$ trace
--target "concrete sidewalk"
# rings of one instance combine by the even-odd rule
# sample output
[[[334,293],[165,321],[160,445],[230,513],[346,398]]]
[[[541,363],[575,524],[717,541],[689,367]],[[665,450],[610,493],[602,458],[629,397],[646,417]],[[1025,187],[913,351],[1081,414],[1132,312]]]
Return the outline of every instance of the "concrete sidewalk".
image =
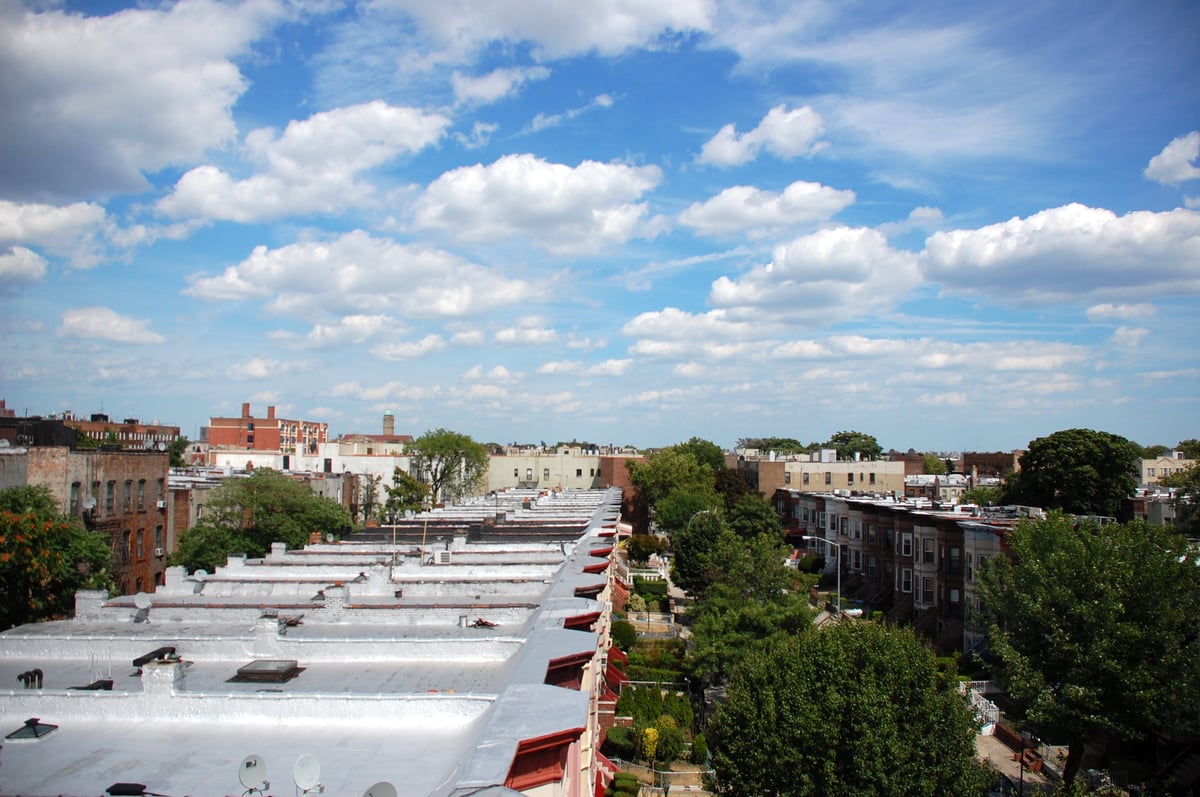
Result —
[[[1014,759],[1017,753],[994,736],[978,734],[975,743],[977,757],[1006,776],[1015,784],[1021,783],[1021,766],[1019,761]],[[1056,784],[1040,772],[1035,773],[1026,769],[1023,775],[1025,795],[1036,795],[1051,792]]]

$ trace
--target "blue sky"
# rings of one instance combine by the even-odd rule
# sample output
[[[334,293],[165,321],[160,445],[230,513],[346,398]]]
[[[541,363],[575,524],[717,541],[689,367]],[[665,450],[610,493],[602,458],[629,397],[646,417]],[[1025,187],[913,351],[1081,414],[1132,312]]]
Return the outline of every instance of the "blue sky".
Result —
[[[385,409],[404,433],[445,426],[491,442],[573,440],[655,447],[699,436],[729,447],[740,437],[772,435],[819,441],[844,428],[872,433],[886,449],[1008,450],[1061,428],[1090,427],[1165,446],[1200,435],[1200,6],[1193,2],[941,3],[659,0],[380,0],[369,2],[0,3],[0,396],[20,413],[99,412],[177,424],[192,438],[209,418],[273,404],[282,416],[328,421],[334,434],[378,431]]]

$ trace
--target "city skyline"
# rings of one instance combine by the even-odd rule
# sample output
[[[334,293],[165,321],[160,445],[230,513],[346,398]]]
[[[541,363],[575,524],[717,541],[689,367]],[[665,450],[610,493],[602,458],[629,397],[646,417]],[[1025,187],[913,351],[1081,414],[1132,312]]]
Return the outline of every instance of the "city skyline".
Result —
[[[1199,7],[1017,3],[984,10],[949,4],[613,0],[583,7],[551,2],[381,0],[354,5],[264,0],[199,2],[6,4],[0,11],[4,138],[0,151],[0,395],[17,413],[99,412],[178,425],[193,440],[209,417],[236,416],[246,400],[256,414],[325,421],[333,434],[377,431],[383,411],[394,412],[398,434],[448,427],[488,442],[580,440],[655,448],[697,436],[731,448],[739,437],[779,436],[817,442],[848,428],[874,435],[885,449],[1008,451],[1063,428],[1088,427],[1167,447],[1197,435],[1200,395],[1200,88]]]

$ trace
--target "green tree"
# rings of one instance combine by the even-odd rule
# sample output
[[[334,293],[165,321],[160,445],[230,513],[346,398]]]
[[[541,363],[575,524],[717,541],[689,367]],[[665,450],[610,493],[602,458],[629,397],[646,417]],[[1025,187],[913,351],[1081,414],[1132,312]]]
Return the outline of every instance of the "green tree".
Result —
[[[945,460],[941,459],[938,455],[930,453],[923,454],[924,466],[924,473],[931,475],[943,475],[947,473],[948,469]]]
[[[997,486],[976,486],[963,491],[961,498],[963,503],[971,503],[981,506],[995,506],[1002,500],[1004,493],[1004,488]]]
[[[376,516],[377,508],[379,503],[378,488],[383,479],[381,475],[363,474],[360,493],[359,510],[364,523]]]
[[[1200,569],[1186,539],[1169,529],[1137,521],[1125,524],[1078,523],[1066,514],[1054,513],[1043,519],[1021,523],[1006,537],[1013,557],[997,556],[981,570],[979,591],[993,619],[990,630],[991,647],[1002,663],[1001,675],[1010,695],[1025,707],[1027,719],[1063,730],[1070,741],[1063,779],[1070,783],[1079,771],[1084,743],[1107,735],[1133,740],[1153,730],[1176,728],[1196,717],[1200,702],[1200,650],[1195,619],[1200,615]]]
[[[186,467],[190,464],[186,458],[186,453],[192,442],[185,437],[180,436],[168,444],[169,463],[169,467],[178,468]]]
[[[839,431],[831,436],[830,439],[821,447],[837,449],[838,459],[853,459],[856,453],[861,455],[862,459],[878,459],[882,453],[882,448],[874,436],[855,431]]]
[[[631,482],[638,492],[638,497],[650,510],[654,510],[660,501],[675,491],[703,494],[714,493],[714,472],[712,468],[699,462],[692,453],[669,447],[652,453],[645,461],[627,460]]]
[[[674,555],[671,561],[672,579],[676,586],[698,596],[707,586],[708,552],[715,544],[720,533],[727,528],[718,509],[706,509],[694,513],[685,525],[671,533],[671,544]]]
[[[1167,446],[1159,444],[1154,444],[1147,446],[1139,446],[1139,457],[1145,459],[1155,459],[1169,453],[1170,450]]]
[[[1031,441],[1028,450],[1020,458],[1020,470],[1011,477],[1006,485],[1005,502],[1058,509],[1072,514],[1087,515],[1116,516],[1120,499],[1132,495],[1136,488],[1139,458],[1136,444],[1118,435],[1086,429],[1068,429]]]
[[[407,511],[419,512],[425,505],[430,495],[430,487],[414,478],[397,466],[393,472],[392,485],[384,488],[388,496],[384,505],[384,512],[390,516],[397,516],[402,515]]]
[[[1192,439],[1180,440],[1175,449],[1183,454],[1185,459],[1196,460],[1200,460],[1200,439]]]
[[[655,522],[659,529],[670,535],[682,531],[699,512],[718,510],[721,505],[720,499],[713,491],[696,492],[677,489],[659,501],[655,513]]]
[[[274,542],[283,542],[293,549],[303,548],[313,531],[323,535],[344,533],[350,526],[350,513],[336,501],[317,495],[307,486],[271,469],[259,468],[246,478],[228,478],[210,492],[204,522],[184,532],[179,538],[179,549],[170,559],[171,564],[183,565],[190,570],[201,568],[210,569],[225,562],[229,554],[243,553],[252,557],[262,557]]]
[[[1174,527],[1180,532],[1193,539],[1200,537],[1200,463],[1159,479],[1158,485],[1172,488],[1172,505],[1175,512]]]
[[[695,458],[696,462],[709,468],[714,474],[726,468],[724,452],[717,444],[697,437],[692,437],[687,442],[676,444],[673,448],[680,453],[689,453]]]
[[[768,499],[757,493],[749,493],[741,498],[727,513],[728,523],[731,529],[744,539],[751,539],[761,534],[766,534],[777,539],[782,539],[782,522],[778,513]]]
[[[629,539],[626,545],[626,549],[630,563],[641,564],[646,563],[650,556],[665,551],[668,547],[668,543],[665,538],[655,535],[633,534]]]
[[[669,714],[663,714],[656,719],[653,726],[658,732],[656,751],[657,760],[666,763],[672,762],[681,757],[686,746],[686,740],[677,720]]]
[[[807,452],[812,450],[813,446],[804,444],[794,438],[774,437],[748,438],[739,438],[736,445],[740,449],[755,449],[761,451],[774,451],[781,454],[794,454]]]
[[[51,493],[45,487],[18,487],[0,491],[0,584],[4,584],[4,600],[0,602],[0,631],[22,624],[69,616],[75,591],[84,588],[111,588],[110,577],[112,554],[107,535],[87,531],[80,523],[61,514]]]
[[[939,685],[932,656],[911,631],[878,624],[845,622],[797,636],[777,638],[766,650],[753,653],[739,666],[706,733],[717,792],[732,797],[770,795],[793,797],[873,797],[883,795],[922,797],[966,797],[983,794],[994,775],[974,759],[975,724],[968,706],[957,692]]]
[[[489,464],[489,458],[485,447],[468,436],[442,428],[426,432],[409,445],[413,468],[429,486],[434,501],[453,501],[475,492],[486,478]]]

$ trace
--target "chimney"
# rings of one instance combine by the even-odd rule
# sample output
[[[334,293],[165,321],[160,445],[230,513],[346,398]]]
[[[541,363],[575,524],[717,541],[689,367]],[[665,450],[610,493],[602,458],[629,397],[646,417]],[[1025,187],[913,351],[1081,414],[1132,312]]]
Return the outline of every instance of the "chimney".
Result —
[[[383,417],[383,434],[386,436],[394,436],[395,423],[394,416],[391,411],[385,411]]]
[[[242,418],[250,418],[250,403],[245,401],[242,405]]]
[[[269,405],[267,408],[267,419],[272,421],[275,417],[275,407]]]

